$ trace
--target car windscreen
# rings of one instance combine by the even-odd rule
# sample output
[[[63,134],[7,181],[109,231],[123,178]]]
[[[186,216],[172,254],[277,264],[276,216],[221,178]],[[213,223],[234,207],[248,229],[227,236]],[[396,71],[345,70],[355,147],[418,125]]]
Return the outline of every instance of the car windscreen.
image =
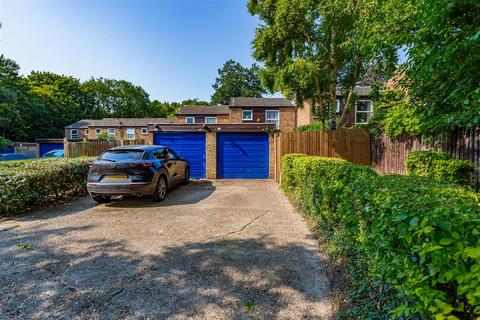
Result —
[[[102,154],[97,160],[112,161],[118,162],[116,161],[135,160],[141,160],[143,157],[144,151],[142,150],[110,150],[112,151],[107,151]]]

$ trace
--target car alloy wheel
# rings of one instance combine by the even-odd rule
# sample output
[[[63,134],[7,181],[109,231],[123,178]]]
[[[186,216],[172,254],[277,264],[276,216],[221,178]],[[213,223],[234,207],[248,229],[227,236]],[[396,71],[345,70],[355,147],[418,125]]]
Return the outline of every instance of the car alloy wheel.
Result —
[[[157,201],[162,201],[165,199],[167,191],[167,185],[166,181],[164,177],[160,177],[158,182],[157,184],[156,193],[156,197]]]

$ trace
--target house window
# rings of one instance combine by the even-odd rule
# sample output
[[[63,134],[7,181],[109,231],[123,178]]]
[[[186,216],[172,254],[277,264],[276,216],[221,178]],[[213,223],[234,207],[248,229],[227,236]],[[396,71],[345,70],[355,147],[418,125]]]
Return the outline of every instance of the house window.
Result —
[[[340,113],[341,100],[339,99],[337,99],[336,102],[336,113]]]
[[[253,114],[252,110],[242,110],[242,120],[245,121],[249,121],[253,119]]]
[[[114,128],[108,128],[108,135],[114,136],[115,134],[116,129]]]
[[[368,123],[370,119],[373,112],[372,103],[372,101],[368,100],[359,100],[356,105],[355,118],[355,123],[358,124],[364,124]]]
[[[148,128],[141,128],[141,134],[148,134]]]
[[[96,135],[100,134],[101,132],[101,128],[95,128],[95,131]]]
[[[216,124],[217,122],[217,117],[205,117],[205,123],[208,124]]]
[[[191,117],[192,116],[184,118],[186,119],[186,123],[189,124],[194,124],[195,122],[195,117]]]
[[[88,135],[89,131],[87,128],[85,131],[85,135]]]
[[[71,129],[70,132],[70,137],[72,140],[79,139],[79,136],[78,129]]]
[[[135,140],[135,129],[133,128],[127,128],[126,131],[126,136],[127,140]]]
[[[266,123],[274,123],[277,129],[278,127],[279,129],[279,111],[277,110],[267,110],[266,113]]]

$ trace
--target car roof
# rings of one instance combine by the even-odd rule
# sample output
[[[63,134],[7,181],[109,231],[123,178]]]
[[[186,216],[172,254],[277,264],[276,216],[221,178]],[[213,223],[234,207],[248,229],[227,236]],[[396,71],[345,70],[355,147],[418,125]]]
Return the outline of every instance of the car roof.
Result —
[[[115,147],[108,150],[132,150],[151,151],[160,148],[165,148],[164,146],[158,145],[131,145],[127,146],[123,146]]]

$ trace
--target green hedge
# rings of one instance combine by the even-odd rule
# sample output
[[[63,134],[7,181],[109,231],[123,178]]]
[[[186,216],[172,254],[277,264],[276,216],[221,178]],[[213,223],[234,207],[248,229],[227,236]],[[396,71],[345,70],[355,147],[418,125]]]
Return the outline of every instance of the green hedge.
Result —
[[[347,271],[347,292],[350,307],[345,311],[348,317],[378,319],[392,318],[419,319],[469,319],[480,315],[480,196],[456,185],[443,183],[437,180],[416,176],[379,175],[370,168],[352,164],[342,160],[297,155],[285,155],[282,161],[282,177],[287,177],[289,182],[282,181],[282,188],[286,194],[293,198],[302,210],[316,220],[318,233],[331,257],[343,261]]]
[[[84,194],[86,190],[86,179],[88,171],[88,164],[94,158],[76,158],[72,159],[59,159],[37,160],[18,161],[0,162],[0,216],[7,216],[17,214],[25,211],[31,207],[40,207],[56,203],[58,201],[72,196]]]
[[[409,154],[405,163],[409,175],[415,175],[433,178],[456,184],[467,185],[471,184],[472,175],[476,168],[475,164],[469,161],[454,159],[446,152],[426,151],[416,151]]]

